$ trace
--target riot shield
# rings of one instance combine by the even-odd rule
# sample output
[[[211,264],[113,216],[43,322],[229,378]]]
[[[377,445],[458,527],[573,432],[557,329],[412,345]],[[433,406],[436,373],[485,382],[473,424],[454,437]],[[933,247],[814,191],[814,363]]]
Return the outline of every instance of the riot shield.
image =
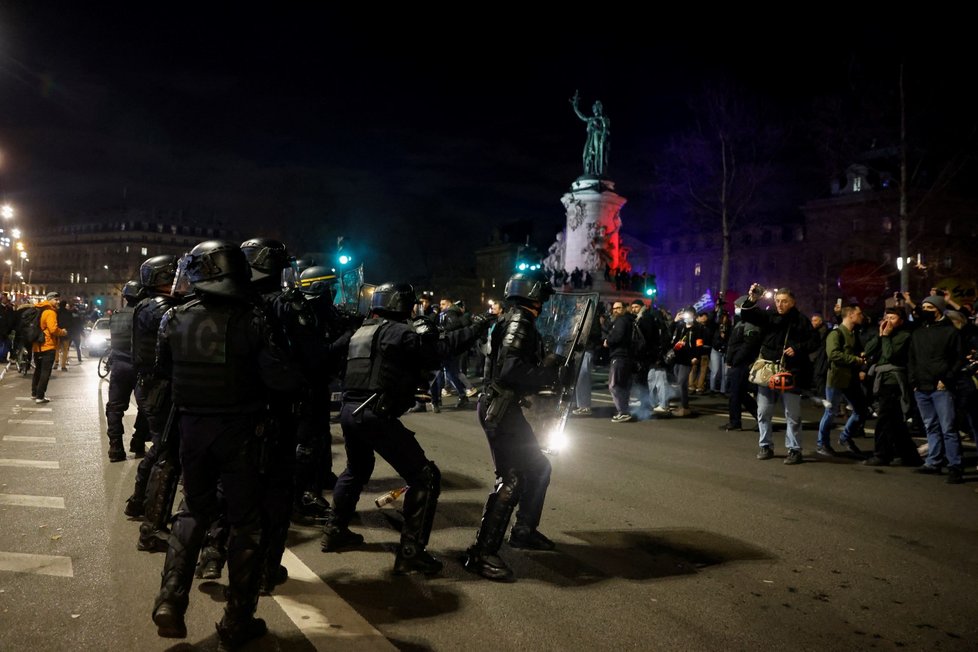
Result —
[[[362,264],[354,268],[342,271],[338,275],[338,282],[336,288],[334,299],[334,305],[350,313],[354,313],[367,314],[360,311],[361,297],[364,281],[363,266]]]
[[[569,385],[550,392],[543,392],[530,399],[531,406],[523,410],[538,436],[545,452],[558,453],[566,443],[564,429],[568,415],[573,403],[576,383],[597,304],[598,293],[564,293],[558,292],[543,305],[543,310],[536,322],[536,326],[541,335],[546,354],[554,353],[566,358],[565,364],[570,370],[564,374],[572,380]]]

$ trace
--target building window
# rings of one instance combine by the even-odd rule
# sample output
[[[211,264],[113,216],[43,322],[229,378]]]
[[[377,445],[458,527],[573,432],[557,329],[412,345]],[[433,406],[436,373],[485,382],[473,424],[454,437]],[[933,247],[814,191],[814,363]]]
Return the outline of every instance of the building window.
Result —
[[[950,257],[945,257],[943,261],[944,268],[948,270],[950,270],[953,266],[953,259]]]
[[[860,192],[862,189],[862,178],[859,176],[855,176],[853,179],[853,192]]]
[[[698,262],[694,264],[694,276],[698,277],[701,276],[701,263]]]
[[[141,247],[140,251],[141,255],[148,255],[148,248],[146,247]],[[128,248],[127,246],[127,250],[128,252]]]
[[[882,227],[883,233],[891,233],[893,225],[891,217],[884,217],[882,223]]]
[[[950,221],[946,222],[944,231],[945,235],[949,235],[948,236],[952,234],[952,222],[949,220]]]

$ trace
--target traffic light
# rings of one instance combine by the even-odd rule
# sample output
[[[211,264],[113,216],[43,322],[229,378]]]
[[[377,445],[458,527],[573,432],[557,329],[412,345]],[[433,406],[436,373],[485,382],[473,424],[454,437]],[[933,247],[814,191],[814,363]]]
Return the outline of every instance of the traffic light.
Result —
[[[349,264],[352,260],[350,256],[346,254],[340,254],[337,259],[338,263],[342,266]]]
[[[529,271],[538,270],[542,267],[537,263],[532,263],[524,261],[519,261],[516,266],[517,271]]]
[[[657,295],[657,288],[656,279],[655,275],[650,275],[646,281],[646,285],[645,292],[646,296],[650,297],[654,299]]]

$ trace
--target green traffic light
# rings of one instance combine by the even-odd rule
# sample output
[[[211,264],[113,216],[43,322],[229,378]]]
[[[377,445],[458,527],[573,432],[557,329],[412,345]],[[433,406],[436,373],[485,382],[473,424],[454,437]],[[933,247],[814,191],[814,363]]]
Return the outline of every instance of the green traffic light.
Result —
[[[339,256],[338,261],[341,265],[345,265],[347,264],[352,260],[350,256],[344,254]]]

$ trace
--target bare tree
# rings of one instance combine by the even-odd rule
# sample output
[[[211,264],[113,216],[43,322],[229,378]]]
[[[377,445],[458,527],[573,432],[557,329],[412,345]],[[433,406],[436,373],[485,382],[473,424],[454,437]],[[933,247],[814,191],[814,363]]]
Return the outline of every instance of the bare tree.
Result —
[[[722,240],[720,291],[725,291],[729,284],[729,276],[732,234],[762,203],[761,190],[774,175],[773,155],[780,148],[782,130],[765,121],[754,104],[743,91],[732,86],[707,86],[698,98],[689,104],[696,122],[689,131],[670,142],[657,168],[657,188],[663,195],[679,200],[690,214],[705,229],[719,228]]]

